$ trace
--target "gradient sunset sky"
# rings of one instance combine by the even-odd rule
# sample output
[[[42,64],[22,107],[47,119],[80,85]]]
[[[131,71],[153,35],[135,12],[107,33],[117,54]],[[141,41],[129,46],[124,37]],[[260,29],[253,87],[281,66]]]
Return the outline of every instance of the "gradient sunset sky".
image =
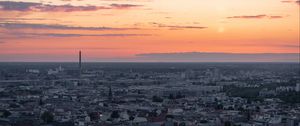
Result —
[[[295,0],[40,0],[6,1],[0,0],[0,61],[77,61],[77,54],[79,50],[82,50],[85,61],[162,61],[151,56],[147,58],[148,55],[185,54],[191,54],[195,55],[199,53],[212,54],[252,54],[256,53],[281,54],[299,54],[299,1]],[[272,57],[264,57],[267,61],[271,61]],[[173,61],[182,61],[179,57]]]

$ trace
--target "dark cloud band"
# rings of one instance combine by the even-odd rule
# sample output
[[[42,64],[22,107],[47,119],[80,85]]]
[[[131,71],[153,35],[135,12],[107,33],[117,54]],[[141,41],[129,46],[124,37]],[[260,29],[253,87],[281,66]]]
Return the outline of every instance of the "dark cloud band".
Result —
[[[105,27],[84,27],[70,26],[66,25],[48,24],[36,24],[18,23],[0,23],[0,28],[13,29],[49,29],[66,30],[94,30],[98,31],[105,30],[137,30],[140,28],[123,28]]]
[[[7,11],[24,11],[43,12],[65,12],[84,11],[94,11],[108,9],[129,9],[137,7],[141,7],[143,5],[125,4],[112,4],[108,6],[94,6],[90,5],[86,6],[75,6],[67,4],[65,5],[53,5],[40,3],[28,2],[23,2],[5,1],[0,1],[0,10]]]
[[[157,27],[163,28],[178,29],[205,29],[209,27],[197,26],[188,26],[174,25],[167,25],[154,22],[151,22],[153,23],[149,23],[156,26]]]
[[[299,53],[229,53],[215,52],[217,53],[211,52],[181,52],[183,53],[177,52],[179,53],[156,53],[140,54],[136,55],[138,58],[143,59],[151,59],[155,61],[160,61],[177,62],[181,61],[186,62],[288,62],[298,62],[299,60]]]
[[[226,17],[229,19],[261,19],[265,18],[274,19],[283,18],[283,16],[273,15],[269,16],[269,15],[262,14],[260,15],[246,15],[234,16]]]

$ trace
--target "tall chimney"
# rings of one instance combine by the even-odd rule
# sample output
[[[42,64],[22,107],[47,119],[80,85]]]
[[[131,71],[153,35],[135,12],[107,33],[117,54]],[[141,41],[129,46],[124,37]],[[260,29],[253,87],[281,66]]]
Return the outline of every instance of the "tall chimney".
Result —
[[[82,63],[81,60],[81,51],[79,51],[79,76],[81,76]]]

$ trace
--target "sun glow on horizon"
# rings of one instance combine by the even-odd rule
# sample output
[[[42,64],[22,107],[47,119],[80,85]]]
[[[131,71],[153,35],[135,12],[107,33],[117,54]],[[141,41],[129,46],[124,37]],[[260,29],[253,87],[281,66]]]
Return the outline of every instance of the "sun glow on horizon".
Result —
[[[119,59],[134,58],[137,54],[152,53],[201,52],[251,53],[299,53],[299,5],[296,1],[284,2],[280,0],[268,0],[264,1],[258,0],[245,1],[235,0],[217,0],[209,1],[189,0],[185,1],[181,0],[120,0],[116,1],[106,0],[84,0],[80,1],[74,0],[67,1],[61,0],[45,0],[41,2],[37,0],[15,1],[8,1],[0,0],[0,61],[15,61],[32,60],[36,61],[73,59],[74,52],[78,50],[84,50],[89,60],[97,61],[99,59]]]

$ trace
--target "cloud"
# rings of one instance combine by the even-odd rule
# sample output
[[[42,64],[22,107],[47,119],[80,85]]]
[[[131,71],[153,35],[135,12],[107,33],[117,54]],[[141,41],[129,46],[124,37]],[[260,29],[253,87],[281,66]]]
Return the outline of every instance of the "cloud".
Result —
[[[234,16],[226,17],[229,19],[261,19],[265,18],[274,19],[283,18],[283,16],[272,15],[270,16],[263,14],[259,15],[248,15]]]
[[[280,2],[285,3],[290,3],[294,1],[289,0],[285,0]]]
[[[28,38],[32,39],[33,38],[50,37],[60,38],[73,37],[130,37],[147,36],[151,36],[151,34],[116,34],[118,33],[114,34],[80,34],[62,33],[34,33],[16,32],[9,32],[4,34],[11,36],[3,39],[15,39],[13,38],[21,39]]]
[[[11,29],[49,29],[66,30],[138,30],[138,28],[122,28],[104,27],[86,27],[70,26],[66,25],[50,24],[38,24],[20,23],[0,23],[0,28],[5,28],[10,30]]]
[[[248,15],[244,16],[236,16],[226,17],[229,18],[238,18],[251,19],[257,19],[264,18],[268,15],[252,15],[250,16]]]
[[[174,62],[298,62],[299,60],[299,53],[233,53],[203,52],[185,52],[181,53],[155,53],[141,54],[137,54],[136,56],[141,59],[151,59],[152,61],[167,62],[167,61]]]
[[[285,3],[295,3],[299,5],[300,5],[300,0],[292,1],[294,0],[285,0],[280,2]]]
[[[122,1],[122,2],[126,1],[127,2],[150,2],[154,0],[99,0],[102,1],[110,1],[117,2]],[[83,0],[60,0],[65,2],[76,1],[85,1]]]
[[[100,0],[103,1],[124,1],[137,2],[150,2],[154,0]]]
[[[241,44],[241,46],[247,46],[262,47],[269,47],[284,48],[298,48],[296,49],[300,48],[300,45],[298,44]],[[296,42],[290,42],[293,43],[298,43]]]
[[[38,3],[30,2],[23,2],[5,1],[0,1],[0,10],[9,11],[31,11],[48,12],[64,12],[81,11],[95,11],[101,9],[109,9],[109,8],[102,6],[81,6],[63,5],[54,5]]]
[[[0,1],[0,10],[11,11],[28,11],[32,9],[33,9],[33,7],[42,5],[40,3],[26,2],[21,2],[5,1]]]
[[[142,36],[150,36],[150,34],[69,34],[53,33],[28,33],[30,34],[26,33],[25,34],[36,36],[54,37],[84,37],[88,36],[101,37],[127,37]]]
[[[140,7],[143,5],[126,4],[110,4],[111,7],[115,9],[127,9],[136,7]]]
[[[209,27],[197,26],[187,26],[173,25],[167,25],[154,22],[153,22],[149,24],[156,25],[157,27],[166,28],[170,28],[171,30],[186,29],[205,29]]]
[[[269,16],[270,20],[271,19],[283,18],[283,16]]]
[[[103,9],[110,9],[110,8],[102,6],[80,6],[64,5],[44,5],[40,6],[37,6],[31,10],[35,11],[35,10],[43,12],[65,12],[82,11],[95,11]]]
[[[61,50],[122,50],[131,49],[129,48],[119,48],[105,47],[81,47],[83,46],[78,47],[74,46],[76,47],[64,47],[52,48],[54,47],[50,48],[52,47],[39,48],[37,49],[50,50],[56,49]]]
[[[278,46],[289,48],[298,48],[299,50],[300,46],[300,45],[280,45]]]
[[[29,21],[59,21],[55,19],[38,18],[23,18],[15,17],[13,18],[0,18],[0,23],[3,22],[14,22]]]
[[[24,11],[43,12],[65,12],[84,11],[94,11],[106,9],[127,9],[137,7],[139,7],[143,5],[124,4],[112,4],[108,6],[94,6],[90,5],[84,6],[74,6],[69,4],[63,5],[55,5],[39,3],[31,2],[24,2],[6,1],[0,1],[0,10],[7,11]]]

